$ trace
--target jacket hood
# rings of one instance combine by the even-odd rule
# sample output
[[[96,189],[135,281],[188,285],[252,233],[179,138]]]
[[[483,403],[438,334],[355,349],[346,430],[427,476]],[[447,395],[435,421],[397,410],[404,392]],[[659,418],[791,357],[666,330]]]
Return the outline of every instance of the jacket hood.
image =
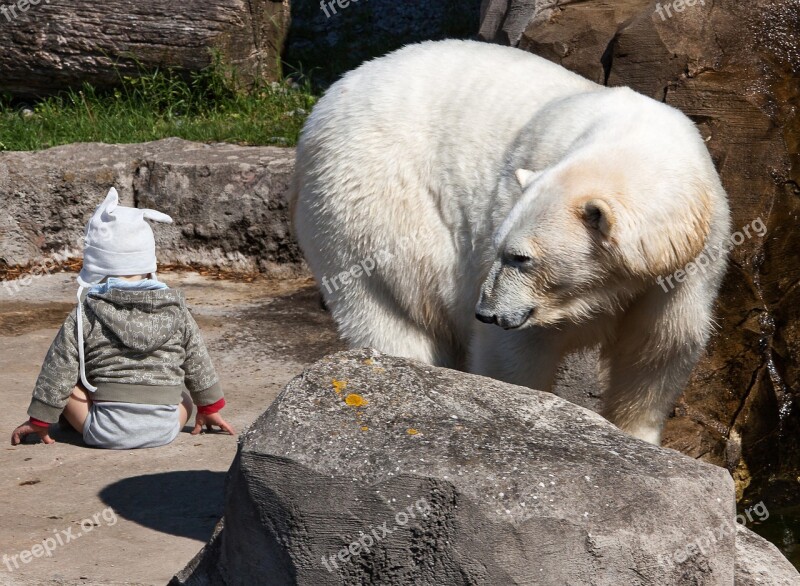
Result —
[[[165,344],[183,324],[183,313],[184,299],[182,293],[173,289],[151,290],[132,290],[112,289],[105,293],[89,293],[86,298],[86,304],[101,324],[107,328],[126,347],[142,352],[152,352]]]

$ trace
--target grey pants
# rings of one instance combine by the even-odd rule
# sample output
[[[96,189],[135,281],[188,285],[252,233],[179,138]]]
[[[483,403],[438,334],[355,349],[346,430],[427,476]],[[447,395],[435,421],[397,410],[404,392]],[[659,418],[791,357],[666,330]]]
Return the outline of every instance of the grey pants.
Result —
[[[153,405],[118,402],[93,402],[83,428],[83,439],[88,445],[108,449],[130,449],[156,447],[171,443],[180,432],[179,405]]]

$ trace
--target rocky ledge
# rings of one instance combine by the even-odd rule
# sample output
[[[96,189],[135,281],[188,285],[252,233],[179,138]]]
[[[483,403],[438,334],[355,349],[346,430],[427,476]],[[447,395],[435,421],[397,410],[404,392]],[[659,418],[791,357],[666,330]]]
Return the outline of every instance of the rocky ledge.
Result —
[[[95,143],[66,145],[39,152],[0,152],[0,268],[46,265],[49,261],[81,256],[84,225],[112,185],[119,189],[122,205],[155,208],[172,216],[176,223],[155,229],[160,263],[174,263],[246,272],[250,271],[285,276],[295,273],[302,264],[300,252],[290,233],[287,191],[294,164],[294,149],[274,147],[243,147],[226,144],[204,144],[172,138],[148,143],[117,145]]]

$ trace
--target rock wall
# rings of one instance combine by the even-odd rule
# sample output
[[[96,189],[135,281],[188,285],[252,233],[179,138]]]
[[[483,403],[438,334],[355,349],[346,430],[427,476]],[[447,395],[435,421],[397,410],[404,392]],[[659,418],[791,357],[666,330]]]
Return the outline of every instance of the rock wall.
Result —
[[[275,584],[409,586],[428,585],[585,584],[615,586],[626,584],[752,584],[768,575],[770,585],[791,586],[800,576],[776,548],[734,522],[734,485],[726,471],[631,438],[594,413],[549,394],[386,355],[366,349],[336,354],[322,359],[288,384],[269,409],[242,434],[238,453],[227,477],[224,527],[219,525],[209,545],[171,583],[178,585],[241,585],[262,583],[265,575]]]
[[[175,139],[129,145],[77,144],[58,147],[40,152],[0,152],[0,267],[37,266],[49,258],[80,257],[85,223],[112,185],[118,189],[123,205],[155,208],[172,216],[176,223],[155,227],[159,263],[176,263],[234,271],[262,272],[279,276],[293,274],[302,266],[301,254],[290,234],[287,191],[294,164],[294,150],[274,147],[242,147],[221,144],[207,145]]]
[[[233,67],[244,82],[256,79],[276,79],[280,72],[280,57],[289,23],[289,0],[191,0],[169,4],[159,0],[88,2],[81,0],[40,0],[26,4],[26,10],[20,9],[21,3],[4,3],[0,11],[0,91],[23,97],[31,97],[54,93],[67,88],[80,88],[85,81],[100,87],[117,84],[122,75],[136,76],[142,68],[171,67],[186,71],[197,71],[212,63],[212,52],[218,52],[224,63]]]
[[[763,480],[771,479],[766,494],[774,503],[794,499],[800,490],[800,291],[800,232],[795,228],[800,208],[800,56],[800,4],[797,0],[709,1],[654,2],[643,0],[564,2],[545,2],[541,0],[483,0],[481,35],[486,40],[510,44],[543,56],[602,84],[627,86],[680,109],[696,122],[708,145],[731,201],[734,230],[740,230],[760,218],[768,230],[764,237],[751,236],[733,250],[729,270],[717,308],[719,328],[669,424],[665,438],[666,445],[734,470],[741,494],[755,478],[754,491],[764,490]]]

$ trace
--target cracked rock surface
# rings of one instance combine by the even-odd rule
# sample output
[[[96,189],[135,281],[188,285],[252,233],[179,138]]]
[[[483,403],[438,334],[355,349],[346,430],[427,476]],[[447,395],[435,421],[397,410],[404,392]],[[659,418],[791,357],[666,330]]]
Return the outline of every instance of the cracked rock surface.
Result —
[[[737,546],[733,481],[724,470],[629,437],[596,414],[552,395],[362,349],[335,354],[322,359],[288,384],[269,409],[244,432],[227,480],[225,518],[208,547],[174,580],[173,584],[253,584],[266,575],[276,584],[460,585],[465,584],[733,584],[737,556],[753,551],[772,561],[774,584],[790,584],[800,576],[776,549],[751,533]],[[716,527],[714,543],[676,563],[671,556],[707,534]]]

